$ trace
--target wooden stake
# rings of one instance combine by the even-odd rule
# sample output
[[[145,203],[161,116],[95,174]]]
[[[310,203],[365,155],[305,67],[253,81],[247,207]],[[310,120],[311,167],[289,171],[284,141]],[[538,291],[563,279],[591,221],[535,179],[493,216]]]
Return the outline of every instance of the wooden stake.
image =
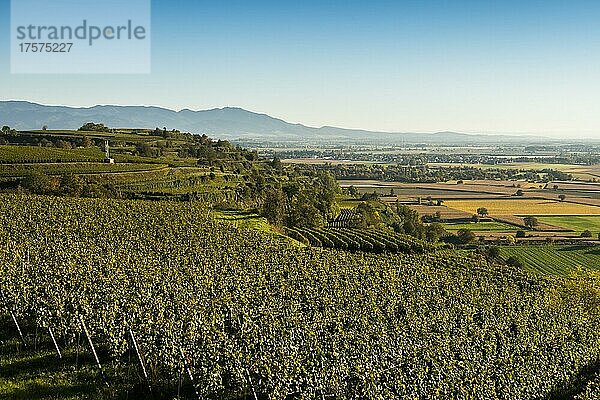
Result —
[[[245,370],[249,384],[250,384],[253,394],[254,399],[257,400],[258,400],[258,398],[253,384],[248,369],[245,369]]]
[[[110,385],[109,384],[105,376],[100,362],[96,351],[92,340],[90,336],[84,321],[82,317],[80,316],[79,318],[85,334],[87,338],[93,354],[95,358],[96,363],[100,372],[102,378],[104,382],[108,387]]]
[[[128,326],[130,336],[140,365],[150,393],[152,393],[152,389],[149,377],[142,357],[133,332],[131,328],[129,327]]]
[[[181,357],[187,372],[190,379],[197,399],[200,400],[200,396],[196,388],[196,387],[193,375],[191,369],[188,364],[181,347],[179,349]]]
[[[77,335],[76,353],[75,367],[77,371],[78,369],[79,356],[80,344],[80,333],[78,330]]]
[[[50,326],[49,325],[48,330],[53,342],[58,355],[59,359],[62,359],[62,355],[52,330]]]
[[[11,312],[11,316],[15,324],[20,337],[24,347],[27,347],[27,344],[24,338],[23,334],[16,318],[16,317],[13,312]]]

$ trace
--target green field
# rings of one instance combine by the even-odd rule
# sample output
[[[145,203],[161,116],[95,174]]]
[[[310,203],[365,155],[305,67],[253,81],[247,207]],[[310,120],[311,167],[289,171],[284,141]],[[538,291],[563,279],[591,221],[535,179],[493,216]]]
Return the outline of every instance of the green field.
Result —
[[[534,272],[551,275],[567,275],[579,268],[600,270],[600,246],[587,247],[583,246],[553,245],[529,245],[525,246],[509,246],[501,247],[501,256],[506,259],[511,256],[516,257],[524,263],[526,269]]]
[[[579,233],[589,229],[594,235],[600,233],[600,216],[565,216],[545,217],[538,217],[538,219],[541,223],[552,225],[571,230]]]
[[[447,231],[457,231],[461,229],[466,229],[470,230],[474,232],[506,232],[519,230],[520,228],[509,224],[498,222],[480,222],[476,223],[444,223],[442,224]]]

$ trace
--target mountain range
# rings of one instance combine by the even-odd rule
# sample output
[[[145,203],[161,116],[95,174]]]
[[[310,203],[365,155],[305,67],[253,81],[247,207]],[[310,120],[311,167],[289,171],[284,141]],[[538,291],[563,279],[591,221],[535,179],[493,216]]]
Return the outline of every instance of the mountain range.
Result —
[[[468,134],[452,132],[422,133],[395,133],[339,128],[327,126],[319,128],[289,123],[284,120],[238,108],[230,107],[196,111],[185,109],[177,111],[159,107],[99,105],[83,108],[43,105],[25,101],[0,101],[0,124],[20,130],[28,130],[41,129],[44,125],[51,129],[76,129],[88,122],[102,123],[110,127],[127,128],[144,128],[165,127],[198,134],[206,134],[212,137],[233,140],[246,140],[270,142],[303,141],[307,140],[335,142],[373,142],[394,144],[409,143],[471,144],[482,144],[524,142],[544,142],[547,138],[531,136]]]

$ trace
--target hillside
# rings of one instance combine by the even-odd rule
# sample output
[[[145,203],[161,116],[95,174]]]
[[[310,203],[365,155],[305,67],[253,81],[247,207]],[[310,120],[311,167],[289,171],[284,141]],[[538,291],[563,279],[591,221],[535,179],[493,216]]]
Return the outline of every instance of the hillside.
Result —
[[[161,398],[173,398],[179,380],[193,399],[192,381],[201,398],[239,399],[247,396],[257,398],[573,398],[587,391],[587,398],[596,398],[599,317],[597,283],[594,279],[549,279],[532,276],[514,269],[488,264],[476,256],[465,256],[452,251],[433,251],[423,255],[376,255],[297,247],[265,234],[212,221],[201,204],[80,199],[13,195],[2,195],[0,203],[0,235],[7,250],[0,253],[0,283],[3,290],[2,314],[13,315],[23,329],[25,343],[33,343],[35,331],[55,333],[59,349],[72,356],[74,349],[91,354],[87,342],[77,347],[77,334],[94,344],[107,374],[95,375],[97,390],[75,385],[74,356],[50,375],[37,372],[52,365],[54,347],[45,333],[43,362],[28,362],[32,376],[14,382],[0,377],[0,395],[11,396],[41,386],[48,380],[73,396],[101,390],[97,398],[111,398],[101,384],[103,379],[122,396],[132,390],[148,393],[147,382]],[[19,345],[15,325],[11,322],[13,345],[0,351],[0,368],[11,376],[25,374],[17,355],[20,348],[34,361],[40,355]],[[150,378],[146,383],[129,343],[132,336]],[[118,372],[136,368],[141,380]],[[91,355],[83,361],[94,370]],[[179,373],[184,367],[191,371],[186,376]]]

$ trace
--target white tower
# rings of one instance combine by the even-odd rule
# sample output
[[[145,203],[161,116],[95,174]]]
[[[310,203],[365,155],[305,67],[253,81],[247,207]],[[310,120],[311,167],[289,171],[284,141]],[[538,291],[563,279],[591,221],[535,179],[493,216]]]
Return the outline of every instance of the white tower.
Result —
[[[108,140],[105,140],[105,163],[114,163],[114,159],[110,157],[110,153],[109,142]]]

